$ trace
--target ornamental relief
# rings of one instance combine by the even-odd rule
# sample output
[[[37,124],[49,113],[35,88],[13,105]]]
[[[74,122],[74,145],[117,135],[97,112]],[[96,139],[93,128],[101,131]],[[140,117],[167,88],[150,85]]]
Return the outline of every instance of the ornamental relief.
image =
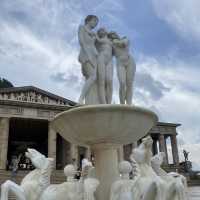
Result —
[[[55,99],[49,98],[49,97],[34,91],[28,91],[24,92],[20,92],[4,93],[0,93],[0,100],[12,100],[26,102],[38,103],[47,104],[63,105],[67,105],[65,104],[67,103],[59,99]]]

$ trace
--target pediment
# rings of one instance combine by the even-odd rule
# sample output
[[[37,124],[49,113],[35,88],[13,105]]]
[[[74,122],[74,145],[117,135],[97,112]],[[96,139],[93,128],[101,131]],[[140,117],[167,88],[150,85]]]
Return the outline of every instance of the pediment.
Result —
[[[51,93],[40,89],[36,87],[32,86],[26,86],[24,87],[20,87],[6,88],[0,89],[0,99],[5,100],[11,100],[24,102],[37,103],[43,104],[62,105],[75,105],[75,102],[73,102],[69,100]]]

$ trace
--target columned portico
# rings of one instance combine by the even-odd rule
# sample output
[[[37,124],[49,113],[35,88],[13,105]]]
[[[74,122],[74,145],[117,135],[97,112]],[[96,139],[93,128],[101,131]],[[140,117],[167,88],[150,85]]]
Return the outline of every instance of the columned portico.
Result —
[[[6,169],[7,161],[8,145],[9,129],[9,118],[0,118],[0,169]]]
[[[159,150],[160,152],[164,152],[166,156],[163,164],[166,165],[170,164],[169,163],[168,154],[168,148],[170,144],[170,143],[167,143],[167,139],[170,139],[171,141],[172,156],[173,162],[173,163],[176,167],[178,169],[179,162],[178,147],[177,143],[177,139],[176,137],[177,135],[176,128],[181,125],[180,124],[176,124],[159,122],[158,123],[155,127],[153,127],[149,133],[152,137],[153,138],[153,142],[152,151],[154,155],[158,153],[157,142],[159,143]]]

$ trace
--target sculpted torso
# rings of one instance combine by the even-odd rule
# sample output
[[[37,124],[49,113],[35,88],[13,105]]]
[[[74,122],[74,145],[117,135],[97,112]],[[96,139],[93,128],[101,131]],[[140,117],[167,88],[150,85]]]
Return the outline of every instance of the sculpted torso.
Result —
[[[44,187],[43,186],[43,185],[41,181],[41,175],[42,177],[41,170],[35,169],[35,170],[31,172],[23,179],[21,183],[21,187],[22,187],[25,193],[26,198],[32,200],[37,200],[38,196],[36,194],[35,196],[36,190],[38,194],[43,192],[42,191],[46,188]],[[34,191],[33,189],[34,187]]]
[[[130,57],[129,50],[129,42],[127,38],[122,38],[124,39],[114,39],[113,41],[113,45],[114,55],[115,55],[118,62],[123,62],[121,63],[126,64]]]
[[[96,57],[98,53],[95,46],[95,35],[92,31],[88,30],[86,26],[82,25],[80,25],[78,33],[79,35],[79,40],[81,48],[80,51],[79,57],[79,61],[83,64],[86,62],[90,62],[95,68],[96,64]]]
[[[102,61],[104,61],[106,65],[112,60],[112,42],[106,37],[104,38],[102,38],[98,40],[97,39],[96,46],[99,53],[99,55],[98,55]]]

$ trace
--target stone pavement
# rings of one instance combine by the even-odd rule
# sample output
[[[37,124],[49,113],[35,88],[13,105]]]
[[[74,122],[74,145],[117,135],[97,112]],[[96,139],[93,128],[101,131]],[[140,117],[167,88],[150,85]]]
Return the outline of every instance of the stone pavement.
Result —
[[[198,187],[189,187],[189,192],[188,190],[189,194],[189,198],[190,196],[189,200],[200,200],[200,186],[196,186]]]

